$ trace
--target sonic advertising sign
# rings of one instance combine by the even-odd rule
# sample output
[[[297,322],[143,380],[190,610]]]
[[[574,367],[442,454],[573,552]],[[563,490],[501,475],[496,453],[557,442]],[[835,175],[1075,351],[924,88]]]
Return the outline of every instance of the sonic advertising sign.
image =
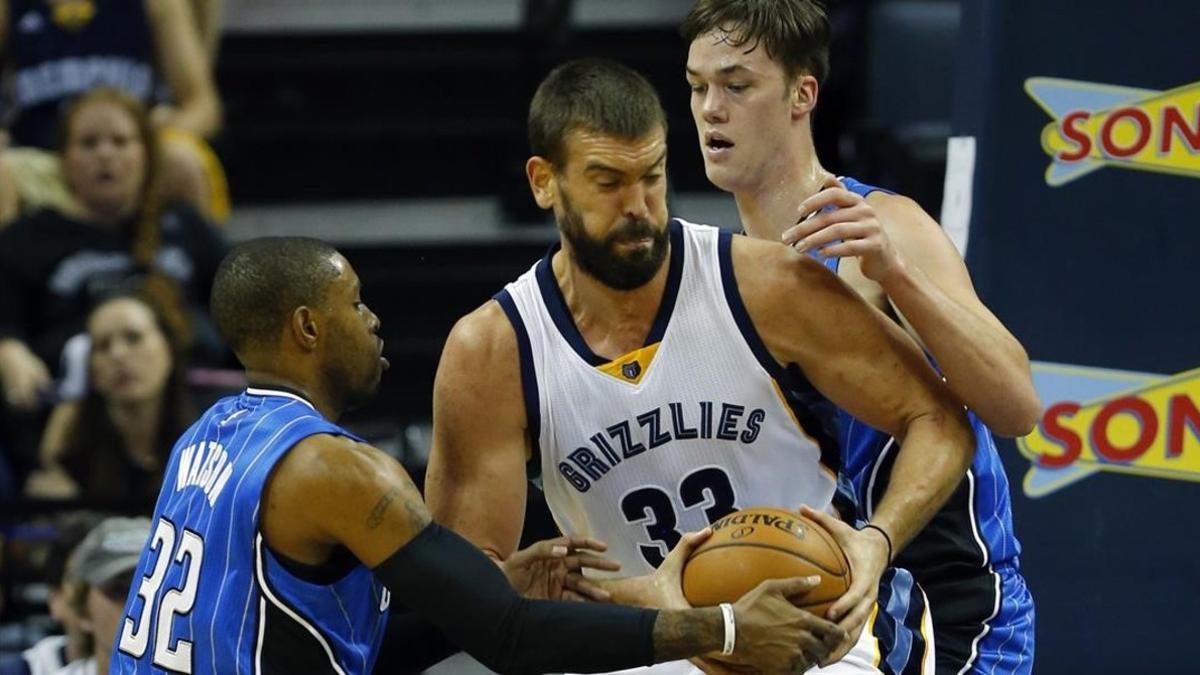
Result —
[[[1046,171],[1046,182],[1051,186],[1060,186],[1106,166],[1200,177],[1200,82],[1160,91],[1044,77],[1033,77],[1025,81],[1025,91],[1055,120],[1043,129],[1041,146],[1053,161]]]
[[[1200,482],[1200,368],[1169,376],[1036,362],[1033,366],[1034,382],[1047,407],[1036,430],[1016,443],[1022,454],[1033,463],[1023,483],[1026,496],[1041,497],[1097,472],[1104,471]]]

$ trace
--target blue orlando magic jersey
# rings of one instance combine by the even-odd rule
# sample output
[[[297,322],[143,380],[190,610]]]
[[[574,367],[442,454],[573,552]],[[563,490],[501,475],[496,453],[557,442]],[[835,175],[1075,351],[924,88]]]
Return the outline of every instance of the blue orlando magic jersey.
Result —
[[[152,533],[141,556],[114,651],[111,674],[172,672],[206,674],[313,673],[346,675],[371,673],[382,638],[390,597],[365,566],[359,565],[329,585],[310,583],[291,574],[267,547],[258,528],[262,489],[276,464],[296,443],[313,434],[352,435],[324,418],[304,399],[287,391],[249,388],[244,393],[219,400],[177,441],[165,472],[163,489],[155,509]]]
[[[1017,564],[1020,547],[1013,530],[1009,484],[991,432],[972,412],[968,414],[976,440],[975,457],[964,481],[941,510],[898,557],[896,564],[910,569],[922,584],[928,586],[938,580],[950,581],[974,574],[1000,563]],[[860,519],[869,520],[885,489],[897,448],[894,438],[838,410],[843,467],[839,492],[854,499],[858,506]],[[843,176],[841,180],[847,189],[864,197],[880,189]],[[835,274],[840,260],[816,255]]]
[[[14,109],[8,125],[15,145],[53,148],[62,104],[91,89],[101,86],[113,87],[141,100],[148,100],[154,92],[153,43],[143,0],[68,0],[57,2],[42,0],[9,0],[7,22],[7,57],[13,72],[10,104]]]

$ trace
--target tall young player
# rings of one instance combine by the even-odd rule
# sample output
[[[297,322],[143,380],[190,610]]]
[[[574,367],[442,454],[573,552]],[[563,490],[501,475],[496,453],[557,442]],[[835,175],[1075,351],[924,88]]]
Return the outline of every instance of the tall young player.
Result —
[[[946,505],[901,553],[896,564],[911,570],[929,596],[936,636],[939,673],[980,672],[1030,672],[1033,652],[1033,602],[1018,569],[1019,545],[1013,532],[1008,484],[988,425],[1007,436],[1028,433],[1041,411],[1023,347],[977,298],[963,262],[936,222],[911,200],[848,178],[838,179],[823,169],[814,151],[811,122],[828,66],[828,22],[820,3],[809,0],[699,0],[687,18],[682,31],[689,44],[687,71],[693,115],[709,180],[735,196],[743,226],[750,236],[793,244],[798,251],[813,252],[861,296],[910,332],[931,354],[954,392],[970,409],[978,448],[969,473]],[[852,416],[842,414],[843,475],[852,481],[863,519],[873,518],[897,462],[893,437]]]

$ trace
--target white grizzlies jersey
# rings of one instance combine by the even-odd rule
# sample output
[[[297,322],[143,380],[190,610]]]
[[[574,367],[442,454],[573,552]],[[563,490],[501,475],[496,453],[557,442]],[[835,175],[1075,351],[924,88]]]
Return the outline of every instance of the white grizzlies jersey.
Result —
[[[671,246],[667,282],[660,308],[644,347],[611,361],[593,354],[575,326],[549,264],[553,251],[497,296],[518,334],[525,399],[547,502],[560,529],[566,534],[595,537],[609,543],[607,555],[622,563],[622,575],[642,575],[658,565],[684,532],[697,530],[737,509],[754,506],[829,508],[836,484],[836,446],[823,427],[800,402],[785,394],[798,384],[767,352],[746,313],[733,276],[730,254],[731,234],[674,219],[669,226]]]

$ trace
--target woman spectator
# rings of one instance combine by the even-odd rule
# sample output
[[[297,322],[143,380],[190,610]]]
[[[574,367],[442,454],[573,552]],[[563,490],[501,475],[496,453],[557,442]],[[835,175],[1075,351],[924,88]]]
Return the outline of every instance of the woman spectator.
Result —
[[[0,407],[26,412],[35,411],[56,395],[51,378],[70,374],[71,362],[64,363],[64,345],[81,331],[88,311],[107,296],[139,288],[152,297],[183,344],[200,363],[223,364],[228,357],[206,316],[207,298],[213,275],[227,247],[220,235],[187,204],[164,202],[159,193],[158,143],[142,104],[112,89],[97,89],[77,99],[64,118],[62,133],[64,173],[78,206],[69,212],[47,209],[28,215],[0,232]],[[15,425],[9,416],[9,428],[41,428],[26,419]],[[31,453],[28,440],[18,455],[27,461]],[[75,359],[77,371],[83,360]]]
[[[167,324],[146,301],[134,296],[120,296],[102,303],[91,315],[87,324],[91,347],[87,393],[82,400],[60,404],[52,414],[40,447],[43,468],[31,475],[25,492],[33,498],[81,498],[106,501],[129,500],[150,510],[161,486],[162,472],[174,442],[194,419],[185,389],[183,359]]]
[[[212,139],[221,126],[221,102],[212,74],[210,48],[201,41],[214,39],[220,4],[199,0],[111,0],[104,2],[69,0],[0,0],[0,56],[13,86],[5,88],[5,123],[12,147],[0,153],[0,224],[34,208],[66,203],[70,197],[64,190],[59,156],[52,152],[58,115],[74,98],[100,86],[116,87],[154,108],[151,117],[163,135],[165,188],[177,198],[187,200],[208,216],[224,221],[228,208],[225,179],[216,156],[204,139]]]

